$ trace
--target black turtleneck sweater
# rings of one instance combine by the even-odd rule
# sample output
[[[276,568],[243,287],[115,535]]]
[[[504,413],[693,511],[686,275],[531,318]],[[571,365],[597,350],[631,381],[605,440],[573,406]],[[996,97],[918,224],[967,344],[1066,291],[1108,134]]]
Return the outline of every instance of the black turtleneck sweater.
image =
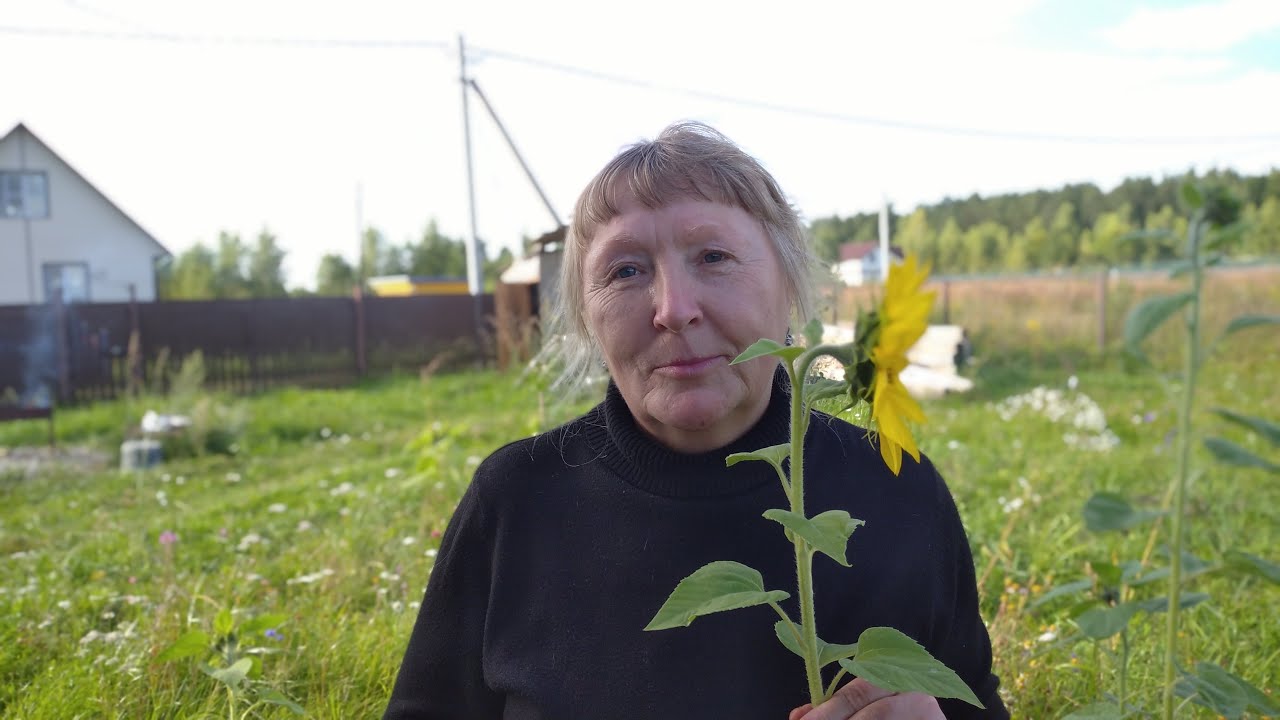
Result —
[[[642,631],[679,581],[708,562],[731,559],[761,571],[767,588],[792,593],[782,607],[798,620],[794,551],[777,524],[761,517],[765,509],[789,507],[773,468],[759,461],[725,467],[724,456],[786,441],[790,394],[781,371],[765,415],[747,434],[723,450],[691,455],[668,450],[641,432],[612,384],[603,403],[561,428],[502,447],[482,464],[448,525],[386,714],[385,719],[662,720],[687,717],[785,719],[790,709],[808,702],[803,662],[780,644],[773,630],[777,615],[765,605],[697,618],[689,628]],[[847,569],[821,554],[813,559],[819,637],[830,642],[852,643],[867,626],[892,626],[913,637],[959,674],[989,708],[985,713],[955,701],[941,702],[948,718],[1007,718],[992,672],[989,636],[979,615],[972,557],[952,497],[931,464],[904,458],[901,477],[891,475],[862,429],[815,412],[806,441],[806,515],[839,508],[867,522],[850,539]]]

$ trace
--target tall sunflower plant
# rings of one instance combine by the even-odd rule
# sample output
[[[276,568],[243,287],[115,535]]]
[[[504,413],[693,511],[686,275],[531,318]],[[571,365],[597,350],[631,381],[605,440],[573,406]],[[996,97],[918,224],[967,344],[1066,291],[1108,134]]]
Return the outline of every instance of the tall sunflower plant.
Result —
[[[791,593],[766,589],[761,572],[734,561],[718,561],[705,565],[680,582],[645,629],[653,631],[689,626],[698,616],[767,604],[780,616],[774,630],[781,644],[803,659],[810,700],[815,707],[830,699],[848,674],[893,692],[920,692],[941,698],[958,698],[979,707],[983,706],[964,681],[906,634],[888,627],[869,627],[850,645],[820,639],[816,629],[812,564],[817,552],[848,568],[847,546],[852,533],[865,522],[842,510],[828,510],[808,517],[804,501],[804,440],[814,403],[844,398],[849,409],[870,407],[870,433],[890,471],[900,474],[904,451],[918,461],[920,455],[908,423],[924,423],[924,412],[901,384],[900,374],[907,365],[907,352],[925,331],[935,294],[921,290],[929,272],[910,254],[902,264],[891,267],[881,302],[859,317],[854,339],[846,344],[822,344],[822,324],[815,320],[804,328],[805,347],[786,346],[769,339],[759,340],[732,361],[736,364],[768,356],[779,358],[792,384],[789,442],[727,457],[726,462],[763,461],[774,467],[790,506],[767,510],[762,516],[779,524],[795,551],[800,619],[792,618],[780,605]],[[843,380],[809,376],[816,360],[828,355],[844,366]],[[839,666],[830,682],[824,682],[823,669],[834,664]]]

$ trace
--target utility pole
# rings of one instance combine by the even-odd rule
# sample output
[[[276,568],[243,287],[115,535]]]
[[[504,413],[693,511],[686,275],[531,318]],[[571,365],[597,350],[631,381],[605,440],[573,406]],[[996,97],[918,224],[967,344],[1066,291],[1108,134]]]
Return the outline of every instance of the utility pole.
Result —
[[[355,261],[355,267],[358,285],[362,286],[365,280],[363,263],[364,257],[363,202],[363,193],[362,182],[357,181],[355,191],[355,222],[357,233],[356,237],[357,241]]]
[[[466,162],[470,231],[466,248],[467,274],[469,293],[476,298],[477,333],[479,329],[479,297],[482,290],[481,283],[480,261],[478,249],[474,179],[469,113],[469,80],[467,76],[465,44],[461,33],[458,38],[463,118],[464,142]]]
[[[476,81],[472,79],[468,82],[501,133],[518,162],[552,218],[557,228],[564,224],[543,189],[534,176],[532,170],[519,151],[510,134],[486,96]]]
[[[887,282],[891,260],[890,253],[889,222],[889,205],[887,197],[883,197],[879,217],[880,272],[882,283]]]

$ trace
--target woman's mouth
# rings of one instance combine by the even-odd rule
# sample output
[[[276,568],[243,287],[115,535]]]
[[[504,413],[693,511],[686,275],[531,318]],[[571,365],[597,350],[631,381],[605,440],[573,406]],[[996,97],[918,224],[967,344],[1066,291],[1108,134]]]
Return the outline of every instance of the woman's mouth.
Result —
[[[684,358],[670,362],[655,369],[655,373],[672,378],[680,379],[696,377],[717,368],[724,362],[724,356],[717,355],[705,357]]]

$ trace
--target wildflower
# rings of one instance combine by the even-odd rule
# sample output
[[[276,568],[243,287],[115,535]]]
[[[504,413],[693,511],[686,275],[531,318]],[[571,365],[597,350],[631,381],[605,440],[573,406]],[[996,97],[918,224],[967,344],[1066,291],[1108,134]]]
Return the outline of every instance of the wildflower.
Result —
[[[162,490],[156,491],[155,497],[158,503],[163,507],[167,506],[168,504],[167,494]]]
[[[232,483],[237,483],[241,481],[242,477],[239,473],[235,472],[228,472],[225,476],[225,481]]]
[[[177,534],[169,530],[164,530],[159,537],[159,541],[162,546],[171,546],[177,542],[179,538]]]
[[[71,608],[71,601],[63,599],[57,602],[57,606],[61,609],[65,610]]]
[[[437,548],[430,548],[424,552],[424,556],[433,558],[437,556],[438,552]]]
[[[305,532],[313,528],[313,524],[309,521],[304,519],[299,522],[296,529],[297,532]]]
[[[327,427],[323,427],[320,431],[320,436],[324,439],[328,439],[332,434],[332,430]]]
[[[872,422],[878,435],[882,458],[895,475],[901,471],[903,449],[918,462],[920,457],[918,448],[905,421],[924,422],[925,417],[920,407],[899,380],[899,374],[907,365],[907,353],[925,331],[935,293],[920,292],[929,270],[919,266],[913,253],[901,264],[890,267],[884,298],[878,311],[878,336],[869,356],[876,367],[872,392]]]
[[[408,536],[401,539],[401,544],[405,546],[409,546],[415,544],[417,541],[416,537]]]
[[[286,512],[287,508],[286,504],[280,503],[272,503],[268,508],[268,512],[271,513],[277,514]]]
[[[398,468],[389,468],[384,471],[384,477],[387,479],[392,479],[400,475],[402,471]]]
[[[269,639],[278,641],[283,639],[283,635],[275,628],[270,628],[264,631],[264,636]]]
[[[352,491],[355,487],[349,482],[344,482],[330,491],[330,496],[338,496],[346,494]]]

